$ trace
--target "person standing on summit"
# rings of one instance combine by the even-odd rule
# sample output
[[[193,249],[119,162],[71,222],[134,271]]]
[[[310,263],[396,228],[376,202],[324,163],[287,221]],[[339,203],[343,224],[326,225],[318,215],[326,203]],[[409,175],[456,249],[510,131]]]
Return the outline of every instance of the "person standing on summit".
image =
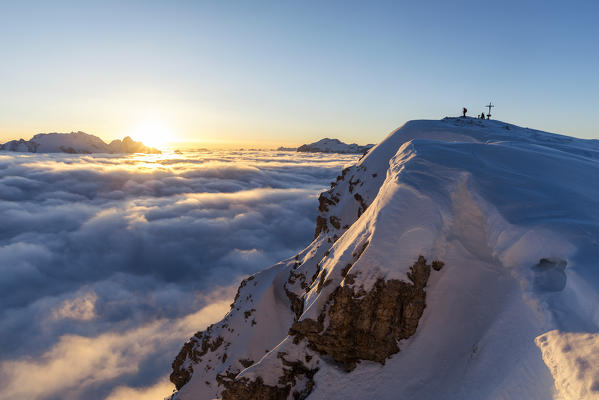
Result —
[[[463,111],[462,109],[463,113],[463,117],[466,117],[467,109],[466,107],[463,107]]]

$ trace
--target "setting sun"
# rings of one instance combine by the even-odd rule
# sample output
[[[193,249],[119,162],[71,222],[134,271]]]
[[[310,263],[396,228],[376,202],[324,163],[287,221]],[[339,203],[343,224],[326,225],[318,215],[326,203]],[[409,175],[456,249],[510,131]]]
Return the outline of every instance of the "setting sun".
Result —
[[[137,141],[142,141],[147,146],[159,148],[174,140],[174,136],[173,131],[160,121],[148,120],[139,124],[132,132],[130,136]]]

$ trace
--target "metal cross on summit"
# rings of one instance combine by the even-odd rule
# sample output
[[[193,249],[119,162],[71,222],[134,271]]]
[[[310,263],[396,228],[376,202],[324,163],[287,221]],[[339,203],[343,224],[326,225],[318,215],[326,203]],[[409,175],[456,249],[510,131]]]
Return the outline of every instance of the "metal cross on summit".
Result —
[[[493,105],[492,104],[490,101],[489,105],[484,106],[489,108],[489,111],[487,115],[487,119],[490,119],[491,115],[491,108],[495,106]]]

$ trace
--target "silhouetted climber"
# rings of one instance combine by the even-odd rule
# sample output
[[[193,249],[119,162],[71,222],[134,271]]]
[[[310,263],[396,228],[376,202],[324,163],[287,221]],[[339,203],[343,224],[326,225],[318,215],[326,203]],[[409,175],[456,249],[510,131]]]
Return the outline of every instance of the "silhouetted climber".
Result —
[[[480,118],[484,120],[485,118],[485,114],[483,113],[485,112],[481,113]]]
[[[463,117],[466,117],[467,109],[466,107],[463,107]]]

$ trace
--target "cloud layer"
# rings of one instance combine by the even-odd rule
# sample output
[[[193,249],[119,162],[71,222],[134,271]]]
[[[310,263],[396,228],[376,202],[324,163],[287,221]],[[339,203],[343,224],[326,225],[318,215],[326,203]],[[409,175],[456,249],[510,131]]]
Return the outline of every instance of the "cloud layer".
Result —
[[[0,387],[0,398],[61,399],[94,399],[154,393],[164,387],[163,377],[184,338],[225,314],[239,279],[293,254],[311,241],[316,213],[316,195],[356,156],[261,152],[193,152],[158,156],[85,156],[46,154],[25,155],[0,153],[0,320]],[[39,380],[40,385],[26,384],[31,379]]]

